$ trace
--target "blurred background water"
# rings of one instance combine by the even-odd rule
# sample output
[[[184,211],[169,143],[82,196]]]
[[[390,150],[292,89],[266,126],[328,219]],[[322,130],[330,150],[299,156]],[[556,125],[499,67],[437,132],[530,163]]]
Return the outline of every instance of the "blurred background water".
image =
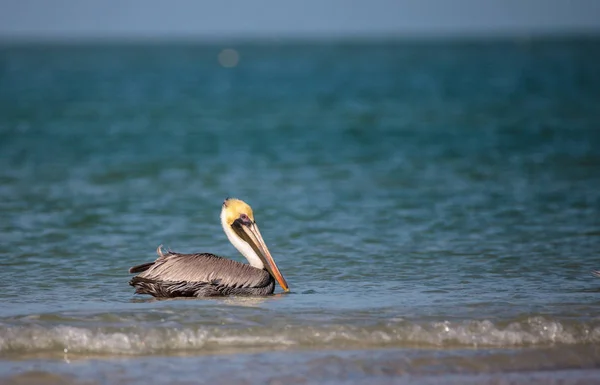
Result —
[[[384,383],[396,374],[417,375],[424,384],[445,373],[456,383],[493,381],[492,377],[461,377],[518,370],[532,373],[524,382],[598,378],[600,363],[600,280],[589,273],[600,266],[600,41],[588,39],[476,42],[349,42],[236,44],[223,54],[223,44],[3,45],[0,50],[0,374],[11,375],[32,368],[43,372],[30,383],[78,381],[79,376],[98,383],[158,383],[171,379],[194,382],[199,373],[185,371],[200,366],[213,382],[266,381],[280,377],[300,381]],[[179,252],[210,252],[242,260],[220,229],[220,203],[230,195],[251,203],[265,239],[292,292],[259,299],[155,300],[133,295],[128,267],[154,259],[159,243]],[[143,378],[144,367],[162,367],[162,377]],[[273,371],[256,371],[256,361],[272,365]],[[570,371],[544,377],[547,369]],[[232,373],[232,367],[243,371],[247,377]]]

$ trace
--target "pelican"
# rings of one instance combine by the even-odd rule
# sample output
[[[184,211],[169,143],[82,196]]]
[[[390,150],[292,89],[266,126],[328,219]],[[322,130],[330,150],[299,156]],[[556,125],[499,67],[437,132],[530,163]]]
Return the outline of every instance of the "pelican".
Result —
[[[596,277],[600,278],[600,270],[592,270],[591,274]]]
[[[223,202],[220,218],[223,229],[229,240],[238,251],[248,260],[249,264],[242,263],[207,253],[189,254],[182,254],[169,251],[163,253],[162,246],[157,247],[158,258],[154,261],[131,267],[128,272],[137,275],[128,283],[135,288],[137,294],[149,294],[155,297],[198,297],[240,295],[264,296],[274,293],[275,279],[286,293],[289,288],[273,259],[263,239],[255,220],[251,207],[240,199],[228,198]]]

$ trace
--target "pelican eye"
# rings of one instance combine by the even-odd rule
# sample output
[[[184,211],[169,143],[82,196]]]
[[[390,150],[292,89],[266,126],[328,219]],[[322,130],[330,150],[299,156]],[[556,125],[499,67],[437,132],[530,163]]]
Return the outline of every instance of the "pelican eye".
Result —
[[[239,217],[239,219],[243,224],[248,225],[252,224],[252,220],[246,215],[248,214],[242,213]]]

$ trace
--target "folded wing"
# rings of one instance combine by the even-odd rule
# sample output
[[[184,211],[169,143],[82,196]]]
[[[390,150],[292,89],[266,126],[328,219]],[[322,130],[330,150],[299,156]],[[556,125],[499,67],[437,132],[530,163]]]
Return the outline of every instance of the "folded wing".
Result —
[[[129,273],[140,273],[132,279],[129,284],[136,287],[136,292],[142,294],[150,294],[157,297],[190,296],[206,296],[238,294],[243,295],[258,295],[272,293],[274,286],[274,280],[267,271],[253,267],[249,265],[207,253],[191,254],[183,254],[172,252],[161,253],[159,249],[160,257],[154,262],[142,264],[131,268]]]

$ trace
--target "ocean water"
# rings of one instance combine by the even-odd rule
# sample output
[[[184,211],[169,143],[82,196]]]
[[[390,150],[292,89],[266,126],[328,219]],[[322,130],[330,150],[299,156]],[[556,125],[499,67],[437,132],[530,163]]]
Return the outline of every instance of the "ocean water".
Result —
[[[448,383],[597,383],[600,378],[600,280],[589,273],[600,266],[600,40],[588,39],[446,42],[288,42],[189,44],[3,45],[0,53],[0,383],[16,384],[359,383],[371,384]],[[133,294],[127,270],[132,265],[153,260],[159,243],[178,252],[208,252],[244,260],[228,242],[218,222],[221,203],[227,196],[242,198],[252,206],[262,234],[292,291],[268,297],[158,300]],[[240,61],[231,69],[219,65],[218,54],[226,47],[237,50]]]

